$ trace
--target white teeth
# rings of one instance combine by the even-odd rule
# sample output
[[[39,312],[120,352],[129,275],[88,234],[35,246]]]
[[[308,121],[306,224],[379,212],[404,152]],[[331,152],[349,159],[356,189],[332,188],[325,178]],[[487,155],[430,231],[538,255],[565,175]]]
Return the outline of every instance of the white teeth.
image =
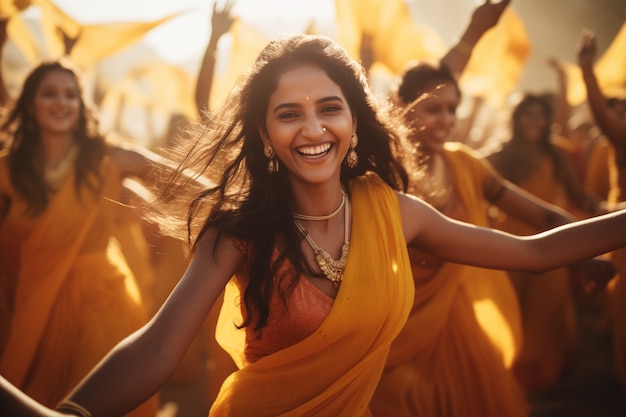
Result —
[[[330,143],[319,144],[315,146],[301,147],[296,150],[302,155],[308,157],[317,157],[321,156],[325,154],[329,151],[332,146]]]

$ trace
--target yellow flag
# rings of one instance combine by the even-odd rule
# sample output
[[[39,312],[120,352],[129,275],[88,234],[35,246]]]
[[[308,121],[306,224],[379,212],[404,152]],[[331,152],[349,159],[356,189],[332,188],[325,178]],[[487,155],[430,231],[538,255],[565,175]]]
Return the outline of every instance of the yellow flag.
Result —
[[[469,95],[485,98],[491,104],[497,107],[503,105],[508,95],[515,91],[528,56],[531,50],[531,46],[523,22],[511,8],[507,8],[499,20],[498,24],[485,33],[475,46],[470,59],[459,81],[463,92]]]
[[[225,59],[226,63],[221,63],[219,54],[216,60],[216,64],[209,102],[210,109],[214,109],[218,108],[235,84],[237,80],[254,61],[258,55],[268,42],[267,38],[257,30],[240,19],[235,19],[230,31],[232,42],[232,46],[230,49],[230,55]]]
[[[337,40],[353,58],[360,59],[361,42],[364,36],[372,40],[372,51],[375,65],[383,65],[395,74],[401,73],[408,63],[414,60],[435,60],[441,58],[447,50],[446,44],[437,32],[432,28],[419,25],[415,23],[405,2],[401,0],[382,1],[378,0],[336,0],[335,4],[338,23],[338,31]]]
[[[0,0],[0,18],[11,17],[16,13],[20,12],[26,9],[32,5],[32,0]]]
[[[0,0],[0,18],[8,18],[7,32],[8,40],[14,43],[19,51],[29,63],[36,62],[41,55],[41,49],[32,31],[21,16],[21,12],[33,4],[30,0]]]
[[[80,32],[81,26],[78,22],[65,13],[49,0],[33,0],[33,5],[39,7],[41,11],[40,23],[40,27],[42,31],[43,39],[45,45],[44,49],[45,53],[41,58],[55,58],[65,54],[65,46],[63,37],[61,31],[71,38],[76,38]]]
[[[87,68],[112,55],[118,52],[141,39],[150,30],[179,15],[178,13],[150,22],[130,22],[87,25],[82,26],[80,35],[70,54],[70,58],[80,67]]]

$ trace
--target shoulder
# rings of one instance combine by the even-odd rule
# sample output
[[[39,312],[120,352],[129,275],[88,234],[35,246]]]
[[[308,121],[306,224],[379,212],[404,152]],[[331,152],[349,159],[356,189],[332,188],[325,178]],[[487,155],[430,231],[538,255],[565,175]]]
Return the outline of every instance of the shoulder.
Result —
[[[480,160],[484,159],[484,155],[480,154],[479,152],[467,145],[461,142],[455,142],[451,141],[444,144],[444,153],[453,157],[461,159],[472,160]]]
[[[489,171],[493,170],[491,163],[487,158],[487,157],[469,146],[459,142],[447,142],[444,146],[444,156],[450,161],[461,165],[463,169],[473,169],[481,172],[486,170]]]
[[[370,172],[351,180],[350,181],[349,186],[350,192],[353,196],[355,195],[394,195],[395,191],[379,177],[376,173]]]

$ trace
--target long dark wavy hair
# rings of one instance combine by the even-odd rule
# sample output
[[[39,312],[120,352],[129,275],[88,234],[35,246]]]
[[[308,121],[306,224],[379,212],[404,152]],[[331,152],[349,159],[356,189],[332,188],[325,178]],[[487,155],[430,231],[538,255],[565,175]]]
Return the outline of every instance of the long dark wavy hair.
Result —
[[[333,41],[324,37],[308,35],[296,35],[286,39],[269,42],[226,100],[221,110],[206,117],[206,121],[190,131],[187,138],[179,138],[176,149],[183,160],[177,175],[161,195],[161,201],[187,204],[186,219],[186,236],[194,251],[198,241],[209,228],[216,228],[218,239],[227,236],[245,243],[249,281],[243,297],[247,314],[241,327],[251,326],[258,331],[267,324],[270,296],[275,289],[273,279],[282,262],[289,260],[296,269],[297,275],[310,269],[304,261],[300,243],[302,238],[294,224],[290,204],[292,192],[286,167],[281,163],[277,173],[269,174],[267,159],[264,155],[260,129],[266,130],[266,113],[269,100],[282,74],[298,65],[309,64],[319,66],[342,90],[354,117],[358,120],[357,129],[359,144],[356,150],[359,160],[358,165],[352,169],[342,165],[341,180],[345,185],[350,180],[369,172],[375,172],[383,181],[396,190],[407,190],[409,177],[401,158],[411,155],[405,146],[402,125],[392,111],[391,103],[379,102],[369,90],[363,68]],[[191,186],[181,173],[186,169],[191,169],[209,179],[214,185],[194,194],[189,201],[182,197]],[[175,218],[156,215],[160,225],[176,227]],[[270,261],[279,236],[282,248],[275,262]],[[285,297],[280,285],[277,290]],[[172,210],[175,215],[184,211]]]
[[[60,71],[70,74],[75,80],[79,90],[80,104],[79,120],[73,135],[79,148],[75,164],[75,187],[78,193],[83,185],[95,192],[99,190],[103,182],[99,168],[105,153],[105,143],[103,138],[98,132],[98,123],[94,111],[87,105],[77,69],[66,58],[41,63],[31,71],[24,81],[20,94],[0,125],[0,132],[8,143],[8,163],[11,181],[17,192],[25,199],[30,215],[35,216],[47,208],[52,191],[44,180],[44,158],[38,124],[31,112],[37,91],[44,77],[51,72]]]
[[[539,145],[540,151],[549,157],[553,163],[554,169],[554,174],[557,179],[562,173],[562,164],[551,138],[551,128],[553,120],[553,108],[551,103],[547,96],[527,93],[515,107],[513,111],[511,120],[512,136],[510,140],[503,145],[501,150],[492,155],[489,159],[493,162],[494,166],[505,178],[514,183],[518,184],[523,181],[531,175],[533,171],[533,162],[524,157],[528,154],[522,150],[527,146],[526,138],[520,125],[520,119],[530,106],[540,105],[543,114],[547,120],[546,127],[539,140]]]

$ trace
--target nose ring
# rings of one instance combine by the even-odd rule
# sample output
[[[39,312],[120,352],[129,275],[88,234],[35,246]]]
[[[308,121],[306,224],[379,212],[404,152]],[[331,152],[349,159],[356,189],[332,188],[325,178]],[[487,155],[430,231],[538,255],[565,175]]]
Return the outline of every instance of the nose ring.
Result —
[[[324,126],[322,129],[323,132],[326,132],[326,128]]]

